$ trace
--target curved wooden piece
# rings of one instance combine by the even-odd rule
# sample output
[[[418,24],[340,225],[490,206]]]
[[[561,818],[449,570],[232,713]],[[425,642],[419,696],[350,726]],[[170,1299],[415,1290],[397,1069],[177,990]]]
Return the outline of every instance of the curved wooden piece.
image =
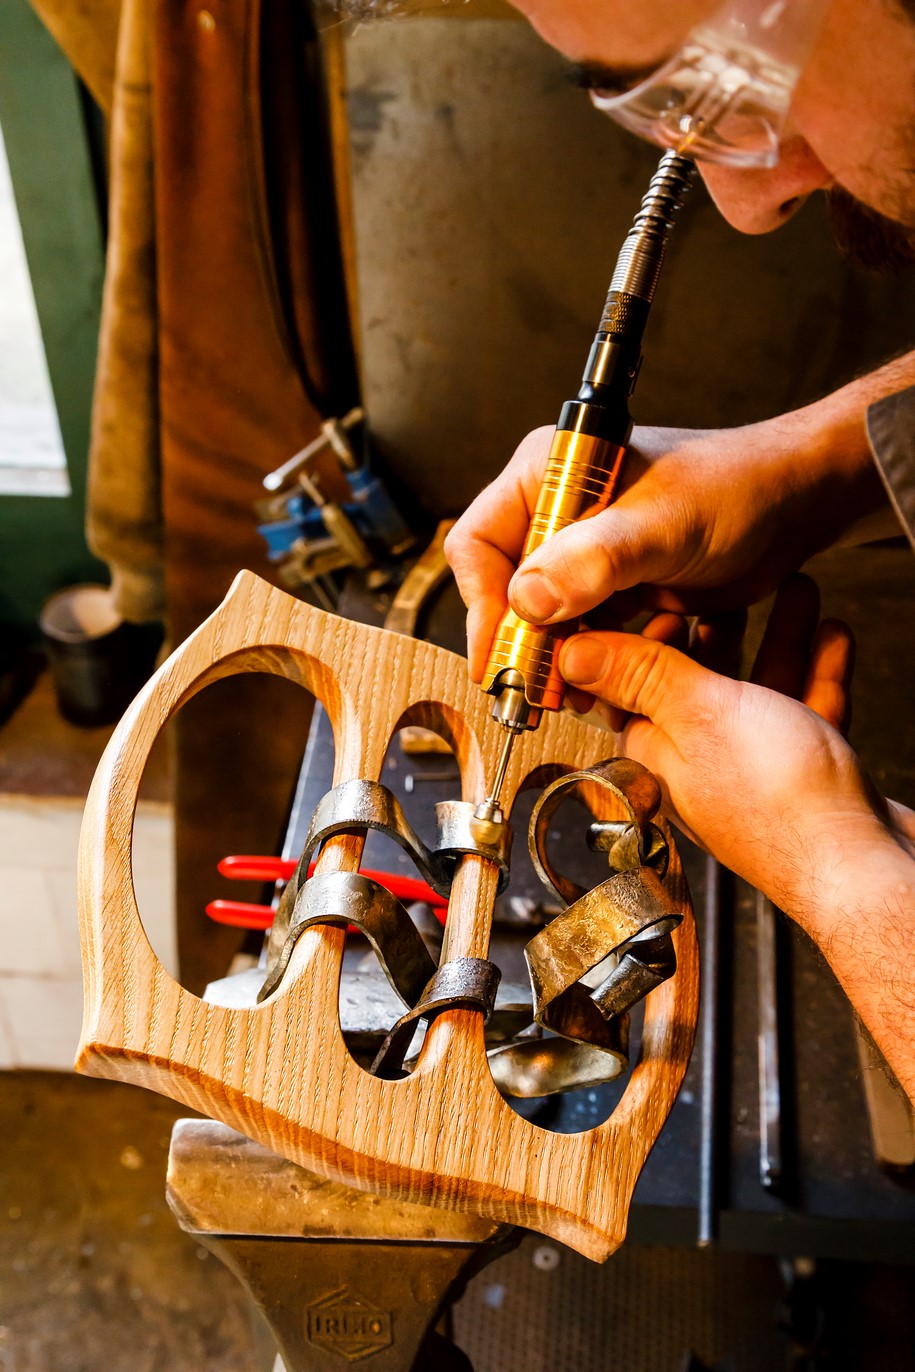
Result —
[[[453,740],[466,799],[478,799],[502,741],[481,691],[469,681],[464,660],[436,647],[324,614],[242,572],[222,605],[166,663],[134,702],[110,741],[90,791],[81,838],[79,879],[86,1010],[77,1067],[88,1074],[140,1084],[176,1098],[309,1168],[357,1187],[452,1209],[466,1209],[539,1230],[600,1261],[622,1243],[634,1184],[676,1097],[691,1052],[698,1002],[697,946],[686,885],[674,850],[667,887],[686,917],[675,936],[679,970],[647,999],[641,1053],[619,1105],[606,1122],[583,1135],[554,1135],[520,1118],[498,1095],[486,1062],[480,1016],[460,1009],[441,1015],[429,1029],[416,1070],[402,1082],[372,1078],[351,1059],[340,1034],[337,1000],[344,931],[326,926],[303,933],[283,984],[264,1005],[239,1011],[206,1003],[180,987],[159,963],[145,935],[136,905],[131,872],[132,825],[140,779],[154,739],[166,720],[205,684],[232,673],[261,671],[286,676],[317,696],[330,714],[336,743],[335,783],[349,777],[378,778],[391,735],[404,723],[426,724]],[[516,743],[504,794],[508,807],[531,774],[582,767],[602,758],[609,737],[562,713]],[[446,956],[487,956],[496,877],[491,865],[471,856],[461,863],[449,907]],[[362,841],[341,835],[324,846],[320,870],[357,870]]]

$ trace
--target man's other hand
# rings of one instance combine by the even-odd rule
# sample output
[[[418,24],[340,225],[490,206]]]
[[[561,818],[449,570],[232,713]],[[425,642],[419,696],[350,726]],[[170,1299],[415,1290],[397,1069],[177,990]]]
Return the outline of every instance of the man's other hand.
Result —
[[[687,835],[805,924],[815,923],[816,908],[842,851],[886,837],[892,830],[889,812],[840,732],[848,721],[852,650],[850,632],[838,621],[819,622],[819,598],[814,582],[798,575],[780,590],[749,682],[736,681],[709,669],[708,662],[721,662],[722,639],[734,641],[733,624],[710,619],[695,625],[689,654],[671,645],[684,631],[673,614],[661,614],[639,635],[612,632],[578,634],[563,647],[560,668],[570,684],[620,713],[610,723],[622,725],[622,750],[648,767],[663,785],[666,813]]]

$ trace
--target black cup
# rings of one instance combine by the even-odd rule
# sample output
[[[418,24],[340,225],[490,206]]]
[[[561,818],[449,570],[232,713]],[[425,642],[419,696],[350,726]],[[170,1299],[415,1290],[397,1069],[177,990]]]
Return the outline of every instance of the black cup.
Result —
[[[85,584],[65,588],[51,596],[42,608],[39,621],[50,665],[58,706],[63,717],[73,724],[90,728],[117,720],[151,674],[164,635],[161,623],[131,624],[121,619],[112,603],[109,590],[105,586]]]

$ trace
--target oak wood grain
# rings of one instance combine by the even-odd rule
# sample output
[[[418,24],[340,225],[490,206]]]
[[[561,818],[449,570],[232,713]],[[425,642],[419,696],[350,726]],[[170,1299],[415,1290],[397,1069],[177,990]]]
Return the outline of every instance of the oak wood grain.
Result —
[[[377,1193],[479,1213],[539,1230],[600,1261],[622,1243],[634,1184],[674,1101],[687,1066],[697,1014],[698,970],[695,932],[683,873],[673,849],[667,888],[685,917],[675,936],[679,970],[646,1001],[642,1051],[622,1098],[608,1121],[584,1134],[556,1135],[520,1118],[499,1096],[487,1066],[480,1015],[461,1009],[434,1020],[413,1073],[402,1082],[379,1081],[354,1063],[343,1043],[336,1013],[344,932],[327,926],[304,932],[280,989],[261,1006],[240,1011],[205,1003],[177,984],[157,960],[142,929],[131,878],[131,834],[138,784],[151,746],[166,720],[207,683],[228,675],[262,670],[292,679],[323,702],[334,728],[336,783],[351,777],[378,778],[391,736],[405,722],[435,727],[452,741],[460,766],[464,799],[478,800],[502,740],[486,699],[468,679],[465,660],[436,647],[324,614],[242,572],[223,604],[162,667],[130,709],[107,746],[89,796],[81,840],[79,885],[86,1010],[76,1067],[87,1074],[145,1085],[186,1103],[316,1172]],[[610,736],[562,713],[516,743],[504,792],[509,810],[525,780],[594,763],[605,755]],[[496,878],[492,864],[471,856],[461,862],[449,907],[447,948],[450,957],[487,955]],[[357,869],[363,840],[342,835],[326,843],[318,864],[321,871]]]

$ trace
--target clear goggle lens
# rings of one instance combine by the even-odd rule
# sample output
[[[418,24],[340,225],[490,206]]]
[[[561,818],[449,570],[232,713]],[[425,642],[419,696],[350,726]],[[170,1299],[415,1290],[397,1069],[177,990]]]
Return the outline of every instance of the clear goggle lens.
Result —
[[[779,142],[799,71],[755,47],[734,43],[718,32],[698,29],[678,54],[649,78],[625,94],[607,94],[595,89],[589,93],[595,107],[623,126],[661,146],[675,149],[696,158],[736,167],[771,167],[778,161]]]

